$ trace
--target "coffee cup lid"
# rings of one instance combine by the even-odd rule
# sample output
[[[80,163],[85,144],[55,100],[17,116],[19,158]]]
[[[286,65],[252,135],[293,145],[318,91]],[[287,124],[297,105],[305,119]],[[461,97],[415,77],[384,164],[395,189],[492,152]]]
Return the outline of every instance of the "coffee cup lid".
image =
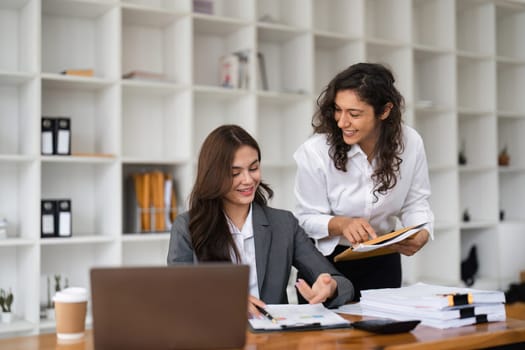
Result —
[[[70,287],[58,292],[57,292],[53,298],[53,301],[64,302],[79,302],[86,301],[87,299],[87,293],[85,288],[79,287]]]

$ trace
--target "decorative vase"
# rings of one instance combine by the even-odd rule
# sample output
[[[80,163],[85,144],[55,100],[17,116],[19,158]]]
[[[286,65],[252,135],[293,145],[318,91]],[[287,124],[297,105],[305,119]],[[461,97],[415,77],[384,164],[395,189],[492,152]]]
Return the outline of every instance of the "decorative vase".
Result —
[[[11,323],[13,321],[14,317],[13,313],[11,312],[2,312],[1,315],[1,319],[2,323]]]
[[[507,151],[507,150],[506,146],[500,153],[498,157],[498,164],[501,166],[508,166],[510,162],[510,157]]]

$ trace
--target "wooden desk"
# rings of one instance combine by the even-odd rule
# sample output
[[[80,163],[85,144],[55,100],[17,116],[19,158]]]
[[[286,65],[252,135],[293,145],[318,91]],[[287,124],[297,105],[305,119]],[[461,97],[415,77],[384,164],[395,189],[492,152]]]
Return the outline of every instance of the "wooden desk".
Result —
[[[412,332],[393,335],[378,335],[353,329],[346,329],[300,332],[286,332],[255,334],[248,331],[247,336],[245,350],[321,349],[325,350],[336,349],[386,349],[390,350],[403,349],[422,349],[426,350],[439,349],[477,349],[519,343],[525,343],[525,321],[509,319],[505,322],[490,323],[445,330],[441,330],[420,325]],[[38,350],[93,350],[93,343],[92,332],[88,330],[85,339],[76,343],[57,343],[55,333],[5,339],[0,339],[0,349],[5,350],[33,349]],[[362,317],[343,315],[351,321],[359,320]]]

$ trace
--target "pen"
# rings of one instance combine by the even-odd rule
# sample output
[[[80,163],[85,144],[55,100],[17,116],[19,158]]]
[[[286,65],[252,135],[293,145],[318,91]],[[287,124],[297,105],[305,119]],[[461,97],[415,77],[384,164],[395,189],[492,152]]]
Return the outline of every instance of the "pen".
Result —
[[[258,311],[260,312],[270,320],[274,323],[277,323],[277,320],[265,309],[264,308],[254,304]]]

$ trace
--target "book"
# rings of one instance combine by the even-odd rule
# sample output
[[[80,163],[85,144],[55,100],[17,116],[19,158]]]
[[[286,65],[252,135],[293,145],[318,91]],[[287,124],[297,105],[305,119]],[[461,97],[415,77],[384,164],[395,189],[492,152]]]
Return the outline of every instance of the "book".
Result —
[[[239,76],[240,70],[240,60],[238,55],[233,53],[221,56],[219,64],[220,64],[220,86],[228,88],[239,88],[240,82]]]
[[[401,241],[416,234],[426,223],[422,223],[417,225],[407,227],[385,234],[373,239],[363,242],[351,247],[339,254],[333,260],[337,262],[340,261],[358,259],[392,253],[395,251],[388,246]]]
[[[146,80],[166,80],[166,76],[163,74],[154,72],[139,70],[134,70],[123,74],[122,78],[125,79]]]
[[[61,72],[62,75],[66,75],[83,76],[90,77],[94,76],[94,70],[92,69],[67,69]]]
[[[265,90],[269,90],[268,81],[266,70],[266,66],[264,57],[263,53],[259,52],[257,52],[257,58],[258,62],[257,69],[258,75],[259,89]]]
[[[275,323],[267,317],[249,319],[249,324],[251,332],[264,332],[294,330],[313,330],[337,328],[345,328],[350,327],[351,323],[333,311],[328,309],[322,304],[269,304],[264,308],[275,319]]]

